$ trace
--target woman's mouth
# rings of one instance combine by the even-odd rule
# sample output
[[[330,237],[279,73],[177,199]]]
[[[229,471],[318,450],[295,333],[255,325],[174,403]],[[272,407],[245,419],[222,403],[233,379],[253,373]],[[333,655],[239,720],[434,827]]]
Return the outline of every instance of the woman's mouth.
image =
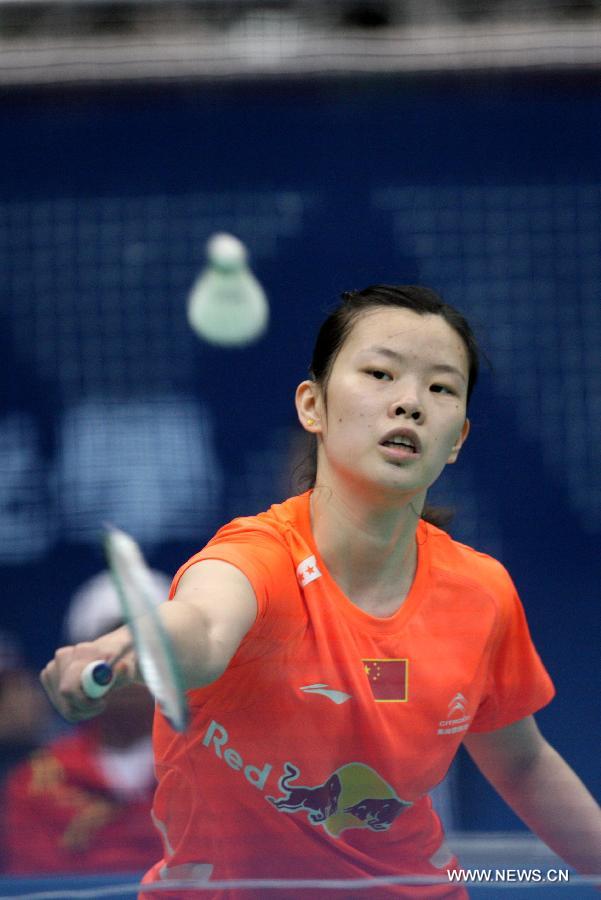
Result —
[[[413,430],[404,428],[397,428],[387,433],[380,442],[381,446],[391,453],[402,458],[416,456],[420,455],[421,449],[421,445],[420,438]]]
[[[416,455],[417,451],[415,444],[408,438],[402,437],[383,441],[382,446],[404,449]]]

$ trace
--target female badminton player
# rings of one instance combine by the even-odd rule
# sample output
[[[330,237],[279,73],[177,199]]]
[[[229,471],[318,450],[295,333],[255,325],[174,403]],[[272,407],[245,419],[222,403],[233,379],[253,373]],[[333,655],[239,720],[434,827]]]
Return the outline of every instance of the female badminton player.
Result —
[[[164,841],[164,853],[145,880],[325,879],[349,880],[344,897],[463,898],[466,891],[447,877],[456,864],[427,794],[444,776],[461,743],[508,804],[552,849],[582,873],[601,872],[601,812],[584,785],[539,732],[532,714],[550,701],[555,691],[530,638],[524,612],[509,574],[498,561],[458,543],[423,517],[426,494],[447,464],[454,464],[469,434],[467,404],[478,374],[477,344],[466,320],[429,288],[378,285],[347,295],[319,331],[309,378],[297,386],[296,405],[301,426],[316,437],[315,488],[251,517],[234,519],[178,571],[161,617],[182,665],[191,713],[190,728],[178,735],[157,712],[154,738],[158,784],[153,815]],[[41,677],[57,709],[72,721],[95,715],[104,702],[83,696],[79,674],[92,658],[115,658],[130,641],[124,627],[93,643],[60,649]],[[311,891],[218,891],[201,896],[256,897],[326,896],[323,886]],[[424,883],[359,886],[356,880],[419,875]],[[121,683],[139,677],[132,652],[121,662]],[[168,897],[199,896],[181,887]]]

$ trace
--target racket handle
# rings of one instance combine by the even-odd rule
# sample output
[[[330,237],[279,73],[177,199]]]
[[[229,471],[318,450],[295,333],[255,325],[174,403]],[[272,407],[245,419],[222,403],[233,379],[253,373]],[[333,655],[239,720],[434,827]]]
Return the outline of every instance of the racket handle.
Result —
[[[113,670],[111,666],[103,660],[95,660],[87,665],[81,673],[81,685],[84,692],[90,699],[97,699],[105,695],[112,685],[113,681]]]

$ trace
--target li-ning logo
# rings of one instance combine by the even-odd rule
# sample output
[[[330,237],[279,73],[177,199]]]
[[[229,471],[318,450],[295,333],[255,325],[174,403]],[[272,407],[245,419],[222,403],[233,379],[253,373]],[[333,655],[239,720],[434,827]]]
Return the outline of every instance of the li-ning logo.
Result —
[[[468,702],[461,692],[457,692],[452,698],[448,705],[447,715],[447,719],[439,721],[438,734],[452,734],[466,731],[469,727],[472,716],[466,715],[467,705]]]
[[[321,573],[317,565],[315,556],[313,555],[302,561],[297,567],[296,571],[299,584],[302,589],[311,582],[322,576]]]
[[[315,694],[322,695],[336,704],[339,705],[351,699],[351,695],[342,691],[328,688],[327,684],[321,683],[311,684],[300,688],[300,691],[309,694]]]

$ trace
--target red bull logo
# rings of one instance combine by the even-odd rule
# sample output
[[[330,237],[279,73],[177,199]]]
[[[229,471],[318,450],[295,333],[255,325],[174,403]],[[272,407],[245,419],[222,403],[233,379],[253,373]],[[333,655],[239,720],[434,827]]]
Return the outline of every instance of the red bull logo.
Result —
[[[322,784],[315,786],[295,785],[301,771],[291,763],[285,763],[285,773],[279,778],[278,787],[283,796],[276,798],[269,796],[265,798],[282,812],[290,813],[305,812],[311,824],[321,826],[331,837],[338,837],[345,830],[355,828],[367,828],[373,831],[387,831],[401,812],[412,804],[399,798],[393,788],[372,768],[361,763],[353,762],[340,767]]]
[[[327,834],[337,839],[346,829],[369,829],[375,832],[387,831],[401,813],[413,804],[400,798],[392,787],[372,768],[362,763],[352,762],[339,767],[321,784],[310,786],[298,784],[300,769],[291,762],[287,762],[277,784],[281,797],[265,796],[278,811],[291,814],[304,813],[312,825],[323,827]],[[204,747],[212,748],[216,757],[224,762],[233,772],[240,772],[250,785],[262,792],[269,789],[267,782],[274,777],[272,764],[266,763],[262,766],[247,763],[238,751],[229,744],[229,734],[224,726],[212,719],[202,740]]]

